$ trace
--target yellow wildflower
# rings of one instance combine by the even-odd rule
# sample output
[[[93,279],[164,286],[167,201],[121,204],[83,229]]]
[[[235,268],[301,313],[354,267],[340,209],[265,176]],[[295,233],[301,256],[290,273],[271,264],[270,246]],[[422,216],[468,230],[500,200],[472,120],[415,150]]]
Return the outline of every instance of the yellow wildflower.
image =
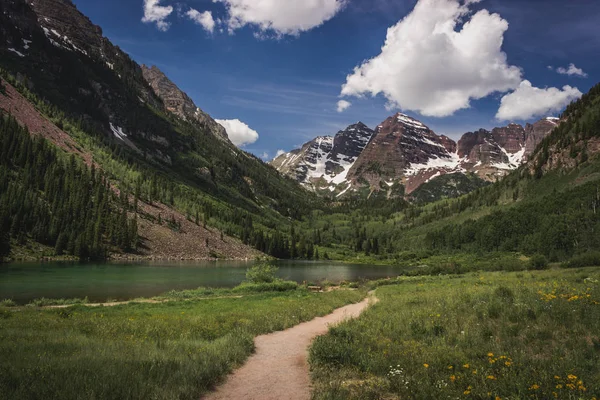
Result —
[[[508,367],[512,365],[512,362],[508,361],[507,362],[506,360],[505,365]]]
[[[451,375],[450,378],[451,381],[454,382],[455,382],[457,378],[456,377],[455,375]]]
[[[573,381],[577,380],[577,376],[573,375],[574,374],[570,374],[566,377],[570,380]]]
[[[429,364],[425,363],[422,365],[426,368],[429,368]]]
[[[538,384],[534,384],[528,389],[531,390],[536,390],[540,389],[540,386]]]
[[[494,355],[494,353],[491,353],[491,352],[487,354],[489,358],[490,357],[493,357]]]
[[[470,365],[469,364],[465,364],[464,363],[463,368],[468,369],[470,368]]]
[[[497,379],[496,377],[492,375],[488,375],[486,378],[489,380],[497,380]]]
[[[448,366],[448,369],[451,370],[453,369],[453,366]]]

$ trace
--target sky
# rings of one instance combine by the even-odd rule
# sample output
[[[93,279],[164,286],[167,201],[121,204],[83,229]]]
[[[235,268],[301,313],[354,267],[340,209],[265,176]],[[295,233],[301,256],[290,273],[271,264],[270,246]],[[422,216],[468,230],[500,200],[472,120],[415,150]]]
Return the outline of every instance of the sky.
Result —
[[[372,128],[399,111],[421,120],[438,134],[446,134],[457,141],[465,132],[505,125],[510,122],[526,123],[548,116],[554,116],[600,81],[600,2],[595,0],[186,0],[73,0],[78,8],[104,30],[103,34],[141,64],[156,65],[204,110],[224,125],[236,145],[266,160],[297,147],[317,136],[332,135],[360,120]]]

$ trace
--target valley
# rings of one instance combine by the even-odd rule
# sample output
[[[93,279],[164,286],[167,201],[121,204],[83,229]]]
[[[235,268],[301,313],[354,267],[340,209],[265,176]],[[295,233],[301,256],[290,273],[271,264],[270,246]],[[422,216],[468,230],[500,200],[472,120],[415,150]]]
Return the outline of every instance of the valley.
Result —
[[[157,0],[139,0],[140,4],[86,3],[79,0],[0,0],[0,399],[184,399],[213,398],[310,399],[599,399],[600,391],[600,84],[591,67],[585,71],[562,58],[582,48],[553,38],[553,57],[518,50],[521,43],[504,32],[523,21],[500,17],[511,8],[475,1],[417,0],[413,11],[356,0],[325,0],[318,4],[227,0],[191,4]],[[372,40],[382,33],[382,12],[400,22],[388,29],[384,46]],[[353,69],[337,63],[351,56],[363,61]],[[508,64],[509,59],[528,59],[527,68]],[[547,17],[556,6],[535,11]],[[382,54],[365,60],[374,49]]]

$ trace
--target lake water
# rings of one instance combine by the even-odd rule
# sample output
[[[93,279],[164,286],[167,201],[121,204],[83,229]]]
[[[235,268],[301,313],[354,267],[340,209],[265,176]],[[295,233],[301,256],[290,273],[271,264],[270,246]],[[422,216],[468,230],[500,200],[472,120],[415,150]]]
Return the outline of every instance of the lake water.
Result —
[[[124,300],[155,296],[171,290],[194,289],[200,287],[229,288],[240,284],[245,278],[245,271],[253,262],[174,262],[89,264],[71,263],[17,263],[0,265],[0,299],[12,299],[21,305],[37,298],[83,298],[87,296],[92,303],[109,299]],[[362,278],[373,279],[395,276],[399,275],[399,269],[387,266],[357,265],[332,262],[281,261],[276,263],[279,268],[278,274],[280,278],[301,282],[318,282],[326,279],[333,282],[338,282],[343,280],[354,281]]]

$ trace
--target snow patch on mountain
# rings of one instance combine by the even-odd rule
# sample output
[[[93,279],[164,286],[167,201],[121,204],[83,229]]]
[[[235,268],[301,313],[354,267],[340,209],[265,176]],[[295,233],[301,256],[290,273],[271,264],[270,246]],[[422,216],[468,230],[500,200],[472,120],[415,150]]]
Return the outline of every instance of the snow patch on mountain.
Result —
[[[359,122],[338,133],[335,137],[329,136],[318,137],[312,141],[307,143],[301,148],[281,155],[273,160],[272,164],[281,172],[293,176],[301,183],[309,188],[327,190],[332,193],[341,190],[338,186],[347,182],[348,173],[371,138],[374,132],[365,125]]]
[[[127,136],[124,132],[122,128],[114,125],[111,122],[110,124],[110,128],[115,137],[123,141],[127,138]]]
[[[443,170],[455,172],[465,172],[465,169],[460,165],[466,160],[459,157],[457,153],[448,153],[448,156],[430,158],[427,163],[412,163],[404,172],[405,176],[414,176],[424,171],[437,170]]]

